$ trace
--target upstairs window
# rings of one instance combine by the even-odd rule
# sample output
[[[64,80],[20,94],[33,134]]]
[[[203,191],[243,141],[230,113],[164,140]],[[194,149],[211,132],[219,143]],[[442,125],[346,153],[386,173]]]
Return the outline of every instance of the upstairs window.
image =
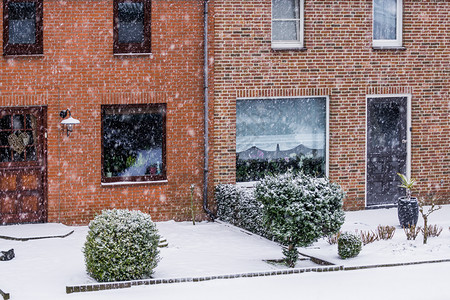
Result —
[[[402,0],[373,0],[373,47],[402,47]]]
[[[43,54],[43,0],[20,0],[3,0],[3,55],[28,55]]]
[[[121,54],[128,54],[151,53],[151,32],[150,28],[151,8],[151,0],[114,0],[114,53]]]
[[[303,18],[304,4],[303,0],[272,0],[272,49],[294,49],[303,48],[303,32],[304,23]]]
[[[102,182],[106,183],[123,182],[141,182],[162,180],[166,180],[165,145],[165,130],[166,108],[165,104],[146,104],[142,105],[102,105]]]

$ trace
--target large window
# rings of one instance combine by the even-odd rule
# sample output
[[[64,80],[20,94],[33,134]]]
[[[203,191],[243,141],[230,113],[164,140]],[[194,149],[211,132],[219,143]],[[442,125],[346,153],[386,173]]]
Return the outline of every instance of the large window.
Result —
[[[288,49],[303,48],[303,28],[304,24],[303,17],[303,0],[272,0],[272,48],[277,49]]]
[[[114,53],[121,54],[126,54],[151,53],[151,32],[150,28],[151,8],[151,0],[114,0]]]
[[[43,54],[43,0],[3,0],[3,55],[24,55]]]
[[[402,47],[402,0],[373,0],[373,47]]]
[[[244,182],[261,180],[265,175],[284,173],[290,170],[297,172],[301,171],[307,174],[315,176],[326,176],[327,136],[327,97],[314,97],[312,98],[287,98],[265,99],[247,99],[237,100],[236,147],[237,156],[236,167],[236,182]]]
[[[164,104],[149,104],[147,105],[106,105],[102,106],[102,182],[143,181],[166,180],[165,150],[165,123],[166,109]]]

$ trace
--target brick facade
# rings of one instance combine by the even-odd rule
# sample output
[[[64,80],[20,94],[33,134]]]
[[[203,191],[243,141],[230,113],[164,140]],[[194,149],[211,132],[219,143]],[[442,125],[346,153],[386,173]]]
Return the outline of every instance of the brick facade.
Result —
[[[77,1],[44,0],[44,54],[40,56],[0,56],[0,106],[47,106],[48,132],[47,144],[48,148],[48,221],[69,224],[85,224],[104,208],[121,208],[138,209],[149,212],[154,220],[185,219],[190,215],[190,185],[195,183],[195,200],[198,206],[197,211],[201,213],[203,167],[203,2],[195,0],[152,0],[151,33],[152,54],[139,56],[113,56],[113,0]],[[101,186],[101,104],[167,103],[166,125],[167,139],[167,182],[132,185]],[[72,116],[82,121],[68,138],[60,124],[59,111],[70,108]],[[0,22],[0,32],[4,28]]]
[[[214,105],[215,132],[214,145],[215,183],[234,183],[236,174],[236,99],[249,97],[330,96],[329,149],[329,177],[342,185],[347,194],[345,201],[345,209],[361,209],[365,207],[366,146],[366,96],[377,94],[404,94],[411,95],[412,108],[411,175],[418,179],[418,192],[425,193],[439,191],[443,197],[441,201],[450,203],[450,100],[449,96],[450,76],[450,24],[449,20],[450,2],[445,0],[403,1],[403,44],[404,50],[372,50],[372,0],[342,1],[305,1],[304,16],[304,51],[271,49],[271,0],[216,0],[214,35],[215,48]]]

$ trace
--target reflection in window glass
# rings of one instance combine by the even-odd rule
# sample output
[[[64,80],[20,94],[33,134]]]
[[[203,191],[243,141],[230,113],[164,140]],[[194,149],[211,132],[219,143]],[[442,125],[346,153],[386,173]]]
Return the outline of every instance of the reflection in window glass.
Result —
[[[272,0],[272,41],[300,41],[300,30],[301,25],[300,14],[300,4],[299,0]]]
[[[284,173],[291,169],[295,172],[302,171],[313,176],[324,176],[326,171],[326,113],[326,97],[316,98],[280,99],[261,99],[237,100],[236,146],[237,160],[236,181],[243,182],[259,180],[268,174]]]
[[[373,0],[374,10],[374,25],[373,34],[375,40],[393,40],[397,39],[397,0]]]
[[[104,179],[113,178],[127,180],[144,180],[161,179],[165,177],[164,154],[164,140],[165,114],[163,105],[156,106],[152,105],[142,106],[130,106],[109,106],[104,108],[103,115],[103,173]]]
[[[118,4],[118,39],[119,43],[140,43],[144,42],[144,3],[128,2],[123,2]]]
[[[35,44],[36,18],[36,3],[32,2],[12,2],[8,4],[9,14],[8,16],[9,20],[9,44]]]

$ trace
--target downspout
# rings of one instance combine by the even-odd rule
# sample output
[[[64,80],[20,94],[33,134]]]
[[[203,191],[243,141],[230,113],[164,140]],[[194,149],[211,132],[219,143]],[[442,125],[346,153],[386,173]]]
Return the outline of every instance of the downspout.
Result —
[[[204,38],[204,79],[204,165],[203,188],[203,209],[213,221],[216,217],[212,211],[208,207],[208,189],[209,167],[209,101],[208,70],[208,0],[204,0],[204,26],[203,30]]]

